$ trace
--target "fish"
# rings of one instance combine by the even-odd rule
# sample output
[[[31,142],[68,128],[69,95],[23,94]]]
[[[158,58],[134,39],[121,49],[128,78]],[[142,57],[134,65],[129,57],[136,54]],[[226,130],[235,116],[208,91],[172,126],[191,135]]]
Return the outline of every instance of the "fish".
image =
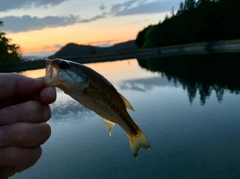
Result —
[[[150,149],[150,144],[145,136],[141,130],[133,120],[127,111],[127,109],[134,110],[132,106],[126,98],[116,90],[116,88],[104,77],[100,74],[94,70],[82,64],[68,60],[58,59],[46,59],[46,73],[44,79],[46,86],[50,86],[59,88],[65,93],[70,96],[81,104],[85,107],[93,111],[101,117],[108,131],[110,136],[112,132],[114,125],[117,124],[126,132],[132,153],[136,159],[141,148]]]

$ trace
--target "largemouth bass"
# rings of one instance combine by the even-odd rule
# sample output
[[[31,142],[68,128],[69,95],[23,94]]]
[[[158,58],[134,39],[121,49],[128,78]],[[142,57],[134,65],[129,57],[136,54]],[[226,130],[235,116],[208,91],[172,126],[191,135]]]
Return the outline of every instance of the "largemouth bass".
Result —
[[[46,69],[45,82],[47,86],[51,86],[60,88],[62,90],[67,94],[87,108],[93,111],[101,116],[108,130],[110,135],[114,125],[116,123],[122,127],[126,133],[129,141],[130,147],[132,151],[134,157],[137,157],[138,153],[141,148],[150,148],[150,144],[145,136],[140,129],[135,123],[127,112],[126,108],[133,110],[133,108],[126,98],[121,95],[108,80],[98,73],[92,69],[88,67],[78,63],[70,61],[59,59],[55,59],[53,60],[47,60]]]

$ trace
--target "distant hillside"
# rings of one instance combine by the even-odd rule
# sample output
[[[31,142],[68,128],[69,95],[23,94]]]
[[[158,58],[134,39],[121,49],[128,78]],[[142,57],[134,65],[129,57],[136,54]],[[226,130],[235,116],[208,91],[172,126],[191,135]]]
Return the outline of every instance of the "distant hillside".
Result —
[[[119,43],[109,47],[98,47],[87,45],[81,45],[73,43],[70,43],[63,47],[53,55],[48,58],[62,58],[67,57],[80,56],[94,54],[99,54],[115,52],[131,50],[139,49],[138,48],[136,45],[134,40],[130,41],[124,42],[123,43]]]

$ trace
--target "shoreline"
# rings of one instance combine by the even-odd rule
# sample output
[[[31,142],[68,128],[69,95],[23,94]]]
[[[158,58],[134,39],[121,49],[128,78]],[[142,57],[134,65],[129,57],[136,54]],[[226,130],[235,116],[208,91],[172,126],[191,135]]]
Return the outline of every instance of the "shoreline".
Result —
[[[131,50],[119,52],[110,53],[106,54],[98,54],[81,56],[69,57],[62,57],[62,59],[70,60],[81,63],[91,63],[111,61],[124,60],[128,59],[141,58],[154,57],[171,56],[186,55],[190,55],[218,53],[240,53],[240,40],[230,40],[228,41],[210,42],[206,42],[190,44],[172,46],[146,49]],[[39,60],[35,61],[24,62],[22,64],[10,67],[0,68],[0,72],[19,72],[23,71],[30,70],[45,68],[45,60]]]

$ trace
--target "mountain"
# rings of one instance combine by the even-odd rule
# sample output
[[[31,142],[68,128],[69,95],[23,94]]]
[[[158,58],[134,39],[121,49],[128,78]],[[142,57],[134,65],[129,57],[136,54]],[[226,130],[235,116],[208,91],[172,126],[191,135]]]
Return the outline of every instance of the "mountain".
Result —
[[[129,41],[120,43],[119,43],[109,47],[99,47],[87,45],[81,45],[73,43],[70,43],[66,45],[63,47],[53,55],[48,58],[61,58],[77,56],[81,56],[93,54],[99,54],[116,52],[139,49],[138,48],[136,45],[134,40]]]

